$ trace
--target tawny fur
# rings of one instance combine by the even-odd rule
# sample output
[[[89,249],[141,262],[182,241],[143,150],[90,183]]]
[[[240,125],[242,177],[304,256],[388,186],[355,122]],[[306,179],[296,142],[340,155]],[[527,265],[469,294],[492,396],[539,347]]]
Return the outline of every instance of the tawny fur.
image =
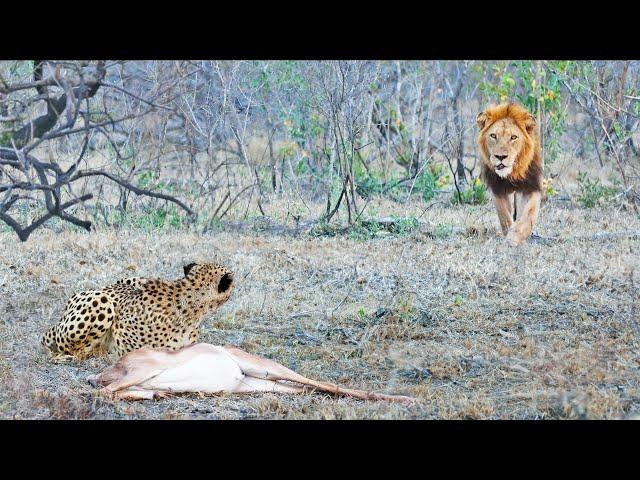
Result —
[[[523,106],[513,103],[507,103],[489,107],[478,115],[477,122],[479,128],[478,143],[482,160],[482,177],[492,192],[502,231],[510,245],[519,245],[529,238],[537,221],[542,197],[542,163],[541,146],[534,117]]]
[[[184,278],[172,281],[157,279],[131,278],[123,279],[100,290],[81,292],[71,297],[60,321],[43,335],[42,342],[53,354],[52,361],[61,362],[113,353],[119,356],[144,346],[176,349],[197,342],[203,320],[229,299],[233,286],[233,275],[225,266],[203,263],[184,266]]]
[[[101,392],[113,395],[117,398],[132,400],[161,398],[169,394],[186,393],[210,394],[227,393],[276,392],[296,394],[314,390],[366,400],[380,400],[410,402],[413,398],[396,395],[390,395],[345,388],[331,383],[313,380],[298,374],[278,363],[231,346],[217,346],[199,343],[174,351],[146,348],[136,350],[119,359],[116,363],[99,374],[87,378],[92,384],[102,386]]]

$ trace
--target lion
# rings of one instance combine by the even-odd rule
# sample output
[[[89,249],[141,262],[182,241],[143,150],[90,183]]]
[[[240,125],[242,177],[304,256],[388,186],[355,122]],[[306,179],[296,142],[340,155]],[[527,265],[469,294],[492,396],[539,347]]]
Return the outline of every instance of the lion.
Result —
[[[529,238],[538,219],[543,190],[542,151],[535,118],[522,106],[516,103],[506,103],[490,106],[477,116],[477,123],[479,128],[478,143],[482,159],[481,176],[484,182],[492,192],[501,228],[507,242],[513,246],[518,246]]]

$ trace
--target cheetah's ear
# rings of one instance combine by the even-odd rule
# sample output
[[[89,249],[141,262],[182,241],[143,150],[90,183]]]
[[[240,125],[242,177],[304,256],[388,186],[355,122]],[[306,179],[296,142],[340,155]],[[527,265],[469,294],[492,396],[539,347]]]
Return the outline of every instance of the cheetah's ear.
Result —
[[[189,264],[184,266],[183,268],[185,277],[188,276],[188,275],[190,271],[196,264],[197,263],[191,263]]]
[[[224,293],[228,291],[231,286],[233,282],[233,274],[229,272],[223,275],[220,280],[218,286],[218,293]]]

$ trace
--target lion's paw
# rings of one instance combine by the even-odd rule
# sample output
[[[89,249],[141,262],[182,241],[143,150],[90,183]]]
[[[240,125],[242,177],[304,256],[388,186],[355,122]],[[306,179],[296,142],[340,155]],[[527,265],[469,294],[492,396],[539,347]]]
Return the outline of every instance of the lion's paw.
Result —
[[[510,246],[515,247],[519,246],[522,242],[523,241],[520,237],[516,232],[515,230],[509,230],[509,231],[506,236],[506,241]]]

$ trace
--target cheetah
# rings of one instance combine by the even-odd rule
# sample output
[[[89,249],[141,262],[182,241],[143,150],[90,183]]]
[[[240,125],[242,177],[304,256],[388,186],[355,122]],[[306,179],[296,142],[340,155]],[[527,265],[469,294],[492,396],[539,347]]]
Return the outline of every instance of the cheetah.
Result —
[[[77,293],[69,299],[61,320],[42,335],[42,343],[52,354],[51,361],[61,363],[110,354],[121,356],[142,347],[161,348],[175,350],[198,341],[201,325],[205,317],[216,310],[229,299],[233,288],[233,272],[221,265],[206,263],[190,263],[184,267],[184,278],[172,281],[134,277],[122,279],[100,290],[94,290]]]

